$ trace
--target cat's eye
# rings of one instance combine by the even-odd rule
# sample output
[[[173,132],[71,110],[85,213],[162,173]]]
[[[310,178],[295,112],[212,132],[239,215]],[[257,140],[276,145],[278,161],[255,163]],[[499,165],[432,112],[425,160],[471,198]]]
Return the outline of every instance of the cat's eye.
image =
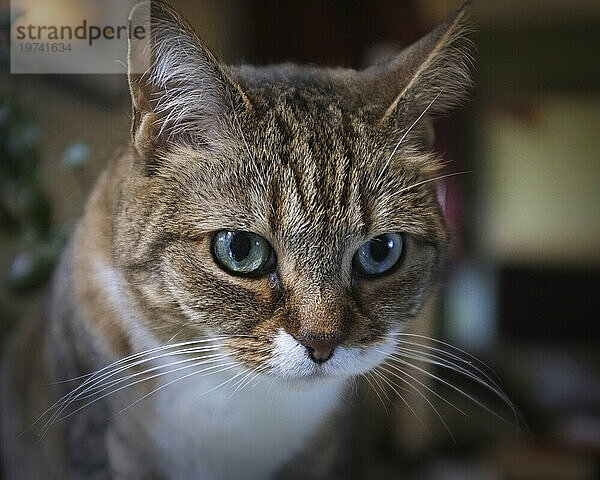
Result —
[[[355,254],[353,258],[353,266],[355,273],[361,276],[372,277],[384,274],[388,272],[394,268],[402,258],[405,247],[405,241],[403,235],[396,233],[387,233],[378,236],[372,239],[361,246]]]
[[[220,266],[229,273],[240,275],[254,275],[266,273],[272,269],[275,262],[275,258],[273,250],[267,240],[257,234],[241,231],[222,230],[215,234],[212,247],[214,257],[219,266]]]

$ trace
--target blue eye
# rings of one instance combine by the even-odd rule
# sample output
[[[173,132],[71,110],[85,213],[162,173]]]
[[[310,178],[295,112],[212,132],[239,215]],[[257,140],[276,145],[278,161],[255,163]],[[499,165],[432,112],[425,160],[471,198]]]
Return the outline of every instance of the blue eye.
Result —
[[[394,233],[386,233],[376,237],[362,245],[355,254],[353,260],[354,271],[360,275],[369,277],[381,275],[392,269],[401,259],[404,248],[404,240],[401,234]]]
[[[213,254],[217,264],[229,273],[241,275],[247,275],[265,273],[274,266],[275,260],[273,250],[267,240],[256,234],[248,232],[224,230],[217,232],[213,240]]]

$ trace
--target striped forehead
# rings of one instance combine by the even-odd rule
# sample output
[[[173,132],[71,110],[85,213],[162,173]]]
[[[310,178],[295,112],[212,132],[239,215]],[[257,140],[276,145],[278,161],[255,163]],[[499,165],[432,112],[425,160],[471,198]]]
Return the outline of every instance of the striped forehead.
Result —
[[[327,102],[312,98],[299,103],[297,96],[293,102],[282,101],[269,107],[259,118],[241,120],[238,142],[228,142],[219,155],[209,155],[198,161],[198,153],[188,151],[172,170],[174,177],[181,177],[182,166],[192,164],[195,173],[184,180],[191,190],[177,196],[186,198],[186,212],[203,232],[233,228],[253,232],[298,246],[316,245],[329,246],[358,242],[383,231],[402,227],[401,221],[424,226],[428,219],[409,218],[424,208],[411,208],[417,202],[423,207],[428,203],[426,194],[414,199],[417,190],[410,192],[413,202],[393,197],[390,193],[415,180],[401,168],[387,173],[388,185],[378,182],[385,154],[375,134],[359,115]]]
[[[332,119],[324,119],[320,122],[302,117],[302,112],[291,111],[281,107],[272,114],[267,130],[268,134],[263,138],[266,143],[262,151],[269,149],[263,159],[270,174],[271,187],[268,200],[271,213],[270,227],[274,232],[285,228],[304,231],[312,230],[324,236],[333,229],[343,233],[354,230],[364,230],[369,223],[367,201],[368,172],[365,167],[365,159],[368,155],[359,139],[356,128],[350,119],[345,119],[339,110],[332,108],[327,112]]]

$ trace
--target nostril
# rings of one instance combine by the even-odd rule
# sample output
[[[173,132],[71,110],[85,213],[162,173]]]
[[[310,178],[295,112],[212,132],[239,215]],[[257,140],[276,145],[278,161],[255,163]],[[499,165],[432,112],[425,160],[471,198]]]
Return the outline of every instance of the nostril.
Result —
[[[329,359],[332,355],[334,350],[338,343],[332,340],[318,340],[308,339],[300,342],[307,350],[312,360],[319,364],[323,363]]]

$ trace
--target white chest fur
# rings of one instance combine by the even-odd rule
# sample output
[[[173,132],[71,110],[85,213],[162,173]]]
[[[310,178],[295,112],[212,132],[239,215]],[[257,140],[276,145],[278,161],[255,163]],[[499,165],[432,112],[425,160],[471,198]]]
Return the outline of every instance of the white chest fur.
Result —
[[[233,394],[234,388],[227,385],[216,388],[219,384],[236,374],[232,370],[218,375],[194,376],[176,383],[160,391],[154,399],[156,417],[147,433],[156,446],[157,458],[165,477],[173,479],[261,479],[268,478],[306,444],[311,435],[336,405],[343,385],[340,381],[294,387],[268,377],[260,378]]]

